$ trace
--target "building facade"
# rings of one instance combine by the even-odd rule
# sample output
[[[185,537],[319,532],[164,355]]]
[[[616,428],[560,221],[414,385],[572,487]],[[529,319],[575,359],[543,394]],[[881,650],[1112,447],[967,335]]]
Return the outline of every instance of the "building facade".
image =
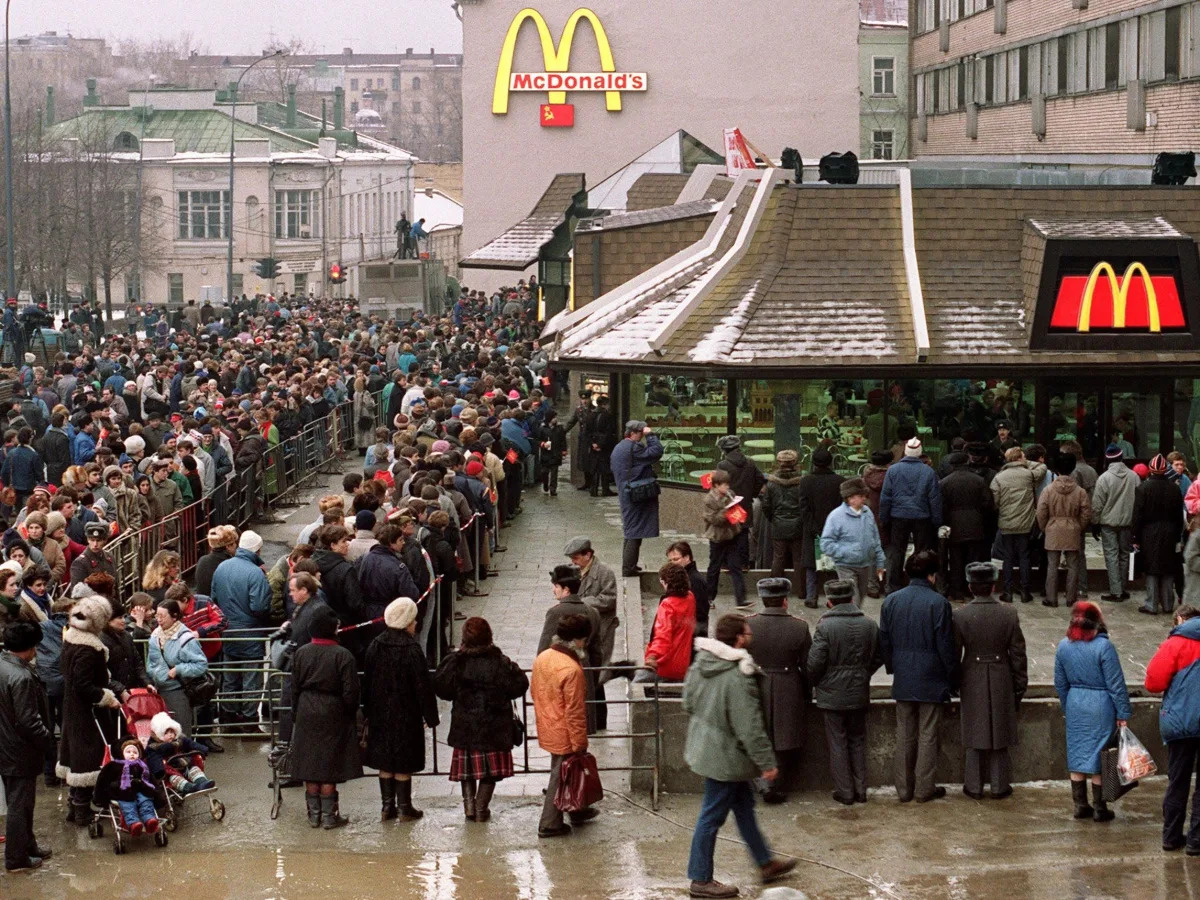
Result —
[[[1097,153],[1151,154],[1195,147],[1200,139],[1200,3],[1194,0],[913,0],[911,7],[913,90],[912,155],[1080,154]]]
[[[228,239],[233,230],[233,295],[276,292],[323,294],[328,288],[328,266],[339,261],[349,270],[350,280],[343,290],[353,293],[360,261],[389,257],[395,248],[395,221],[413,210],[414,158],[402,150],[342,128],[335,120],[327,130],[292,107],[271,103],[243,103],[236,106],[233,196],[229,192],[230,142],[230,105],[226,94],[209,90],[158,89],[145,93],[145,106],[105,106],[92,96],[81,114],[48,127],[45,147],[58,159],[98,157],[131,169],[120,185],[140,214],[142,225],[140,249],[115,275],[116,299],[178,304],[188,299],[225,297]],[[264,280],[256,271],[259,260],[270,257],[280,262],[280,276]]]
[[[860,158],[886,160],[906,159],[908,155],[909,40],[908,21],[908,0],[860,0],[859,60],[860,108]]]
[[[537,4],[521,19],[527,4],[518,0],[485,0],[462,5],[464,37],[463,97],[465,222],[462,247],[473,252],[530,213],[553,176],[562,172],[581,172],[589,189],[681,128],[720,153],[724,129],[737,127],[762,150],[776,157],[786,146],[798,147],[806,158],[859,148],[858,45],[859,19],[857,5],[839,0],[807,0],[800,11],[793,5],[751,0],[735,6],[690,0],[635,3],[628,0],[595,0],[583,12],[564,4]],[[533,89],[550,75],[562,72],[625,75],[614,92],[577,90],[558,97]],[[486,272],[473,273],[471,285],[486,286]],[[502,273],[497,283],[514,283],[512,273]]]

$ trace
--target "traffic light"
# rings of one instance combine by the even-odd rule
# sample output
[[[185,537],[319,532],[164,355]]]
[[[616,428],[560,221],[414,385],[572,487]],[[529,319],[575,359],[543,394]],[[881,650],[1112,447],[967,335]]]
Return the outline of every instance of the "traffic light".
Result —
[[[257,262],[255,270],[259,277],[269,280],[273,280],[277,278],[281,275],[281,267],[279,261],[269,257],[261,259]]]
[[[330,265],[329,274],[329,279],[332,284],[340,284],[346,282],[346,275],[344,267],[341,263],[334,263]]]

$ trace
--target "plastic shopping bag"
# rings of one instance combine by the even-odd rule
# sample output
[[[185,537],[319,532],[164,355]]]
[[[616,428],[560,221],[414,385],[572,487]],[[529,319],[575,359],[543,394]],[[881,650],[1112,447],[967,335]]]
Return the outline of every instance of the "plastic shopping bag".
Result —
[[[1158,768],[1152,757],[1144,746],[1126,725],[1120,728],[1117,764],[1121,785],[1128,785],[1140,779],[1156,774]]]

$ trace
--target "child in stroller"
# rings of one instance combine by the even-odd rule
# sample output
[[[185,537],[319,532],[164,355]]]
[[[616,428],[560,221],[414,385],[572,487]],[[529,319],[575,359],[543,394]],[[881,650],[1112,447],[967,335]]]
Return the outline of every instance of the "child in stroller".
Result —
[[[207,748],[182,734],[182,727],[166,712],[157,712],[150,721],[150,737],[146,750],[146,760],[152,775],[161,779],[181,796],[215,788],[216,784],[204,772],[204,757],[207,753]]]
[[[150,776],[150,770],[142,758],[142,747],[135,738],[128,738],[120,744],[120,758],[115,759],[103,766],[99,774],[94,799],[101,804],[111,800],[117,804],[125,826],[131,835],[136,837],[143,833],[156,834],[160,824],[154,802],[156,787]]]

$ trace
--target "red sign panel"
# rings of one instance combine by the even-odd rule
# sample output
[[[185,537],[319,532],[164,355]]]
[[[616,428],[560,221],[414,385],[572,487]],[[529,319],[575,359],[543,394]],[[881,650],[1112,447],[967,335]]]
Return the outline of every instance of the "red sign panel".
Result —
[[[1183,330],[1187,325],[1178,283],[1173,275],[1150,275],[1142,264],[1132,263],[1121,276],[1107,263],[1096,264],[1090,275],[1066,275],[1061,277],[1050,323],[1050,330],[1086,333],[1095,330],[1147,331],[1152,333]]]
[[[572,127],[574,123],[574,108],[572,104],[541,104],[540,124],[544,127]]]

